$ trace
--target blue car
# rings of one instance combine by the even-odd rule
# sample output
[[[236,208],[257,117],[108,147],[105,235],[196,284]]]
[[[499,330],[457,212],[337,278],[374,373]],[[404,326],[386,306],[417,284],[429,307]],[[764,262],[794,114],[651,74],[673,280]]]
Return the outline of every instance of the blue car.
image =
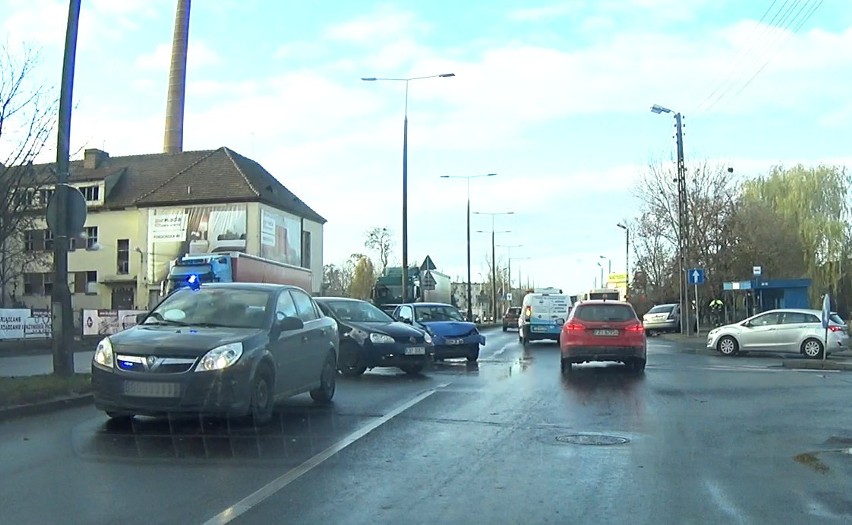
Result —
[[[477,362],[479,355],[480,346],[485,344],[485,337],[480,334],[475,324],[471,322],[467,322],[457,308],[449,304],[437,303],[410,303],[398,305],[395,310],[393,317],[398,320],[424,330],[432,336],[433,352],[433,357],[436,361],[448,358],[466,358],[470,362]]]

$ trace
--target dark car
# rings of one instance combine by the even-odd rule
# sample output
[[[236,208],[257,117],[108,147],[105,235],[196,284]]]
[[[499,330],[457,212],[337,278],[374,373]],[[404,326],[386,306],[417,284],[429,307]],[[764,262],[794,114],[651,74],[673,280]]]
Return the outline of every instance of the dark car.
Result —
[[[481,335],[474,323],[466,321],[456,307],[448,304],[438,303],[411,303],[399,305],[394,313],[394,318],[426,331],[432,338],[434,359],[439,360],[447,358],[466,357],[469,362],[474,362],[478,360],[480,345],[485,345],[485,337]]]
[[[521,307],[509,307],[505,313],[504,313],[502,322],[503,324],[503,331],[506,332],[510,329],[519,329],[519,320],[521,309]]]
[[[365,301],[347,298],[323,297],[315,300],[325,315],[334,319],[338,324],[341,344],[338,368],[343,375],[352,377],[362,375],[367,368],[382,367],[396,367],[410,374],[416,374],[422,371],[430,360],[432,338],[429,334],[410,325],[396,321],[377,307]]]
[[[626,364],[639,373],[644,370],[646,365],[646,338],[643,325],[630,303],[619,301],[590,300],[581,302],[574,307],[563,326],[560,339],[561,355],[561,368],[563,373],[571,372],[573,364],[596,361],[616,361]]]
[[[158,416],[173,413],[197,413],[221,416],[248,416],[256,424],[264,424],[271,419],[276,401],[306,392],[317,402],[329,402],[334,395],[339,340],[337,324],[323,315],[309,294],[297,287],[271,284],[213,283],[177,290],[168,296],[135,327],[105,338],[97,345],[92,364],[92,383],[95,406],[113,418],[128,418],[138,415]]]

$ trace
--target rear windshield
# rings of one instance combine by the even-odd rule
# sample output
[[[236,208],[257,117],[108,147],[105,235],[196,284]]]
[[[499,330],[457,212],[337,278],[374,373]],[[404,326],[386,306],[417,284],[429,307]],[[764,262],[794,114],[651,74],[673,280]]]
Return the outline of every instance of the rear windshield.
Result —
[[[655,306],[648,311],[648,313],[669,313],[673,310],[674,306],[675,305],[657,305],[659,306]]]
[[[520,307],[511,307],[507,312],[508,315],[518,315],[520,312]]]
[[[607,321],[627,321],[636,319],[635,314],[632,308],[626,305],[605,305],[578,305],[575,310],[575,318],[584,321],[600,322]]]
[[[846,324],[844,320],[837,314],[836,313],[832,313],[831,315],[830,313],[830,320],[835,323],[838,324],[842,325]]]

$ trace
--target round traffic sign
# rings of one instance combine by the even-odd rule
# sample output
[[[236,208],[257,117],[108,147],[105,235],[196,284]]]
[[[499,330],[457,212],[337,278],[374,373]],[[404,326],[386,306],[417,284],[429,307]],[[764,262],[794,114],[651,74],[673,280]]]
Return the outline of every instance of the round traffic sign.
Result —
[[[49,229],[55,235],[60,232],[57,231],[58,225],[63,222],[66,229],[65,233],[68,238],[77,237],[82,233],[87,216],[87,207],[85,198],[80,190],[69,185],[65,185],[66,188],[67,204],[65,216],[62,221],[58,215],[58,187],[49,200],[46,212],[46,218]]]

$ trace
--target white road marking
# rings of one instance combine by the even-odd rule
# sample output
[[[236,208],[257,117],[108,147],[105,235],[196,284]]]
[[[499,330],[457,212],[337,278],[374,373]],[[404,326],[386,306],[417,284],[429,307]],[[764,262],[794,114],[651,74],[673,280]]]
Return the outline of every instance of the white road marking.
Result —
[[[417,396],[374,421],[360,428],[304,462],[265,485],[253,493],[227,508],[206,522],[205,525],[223,525],[228,523],[258,505],[350,445],[390,420],[434,394],[439,389],[449,386],[449,382],[438,386]]]

